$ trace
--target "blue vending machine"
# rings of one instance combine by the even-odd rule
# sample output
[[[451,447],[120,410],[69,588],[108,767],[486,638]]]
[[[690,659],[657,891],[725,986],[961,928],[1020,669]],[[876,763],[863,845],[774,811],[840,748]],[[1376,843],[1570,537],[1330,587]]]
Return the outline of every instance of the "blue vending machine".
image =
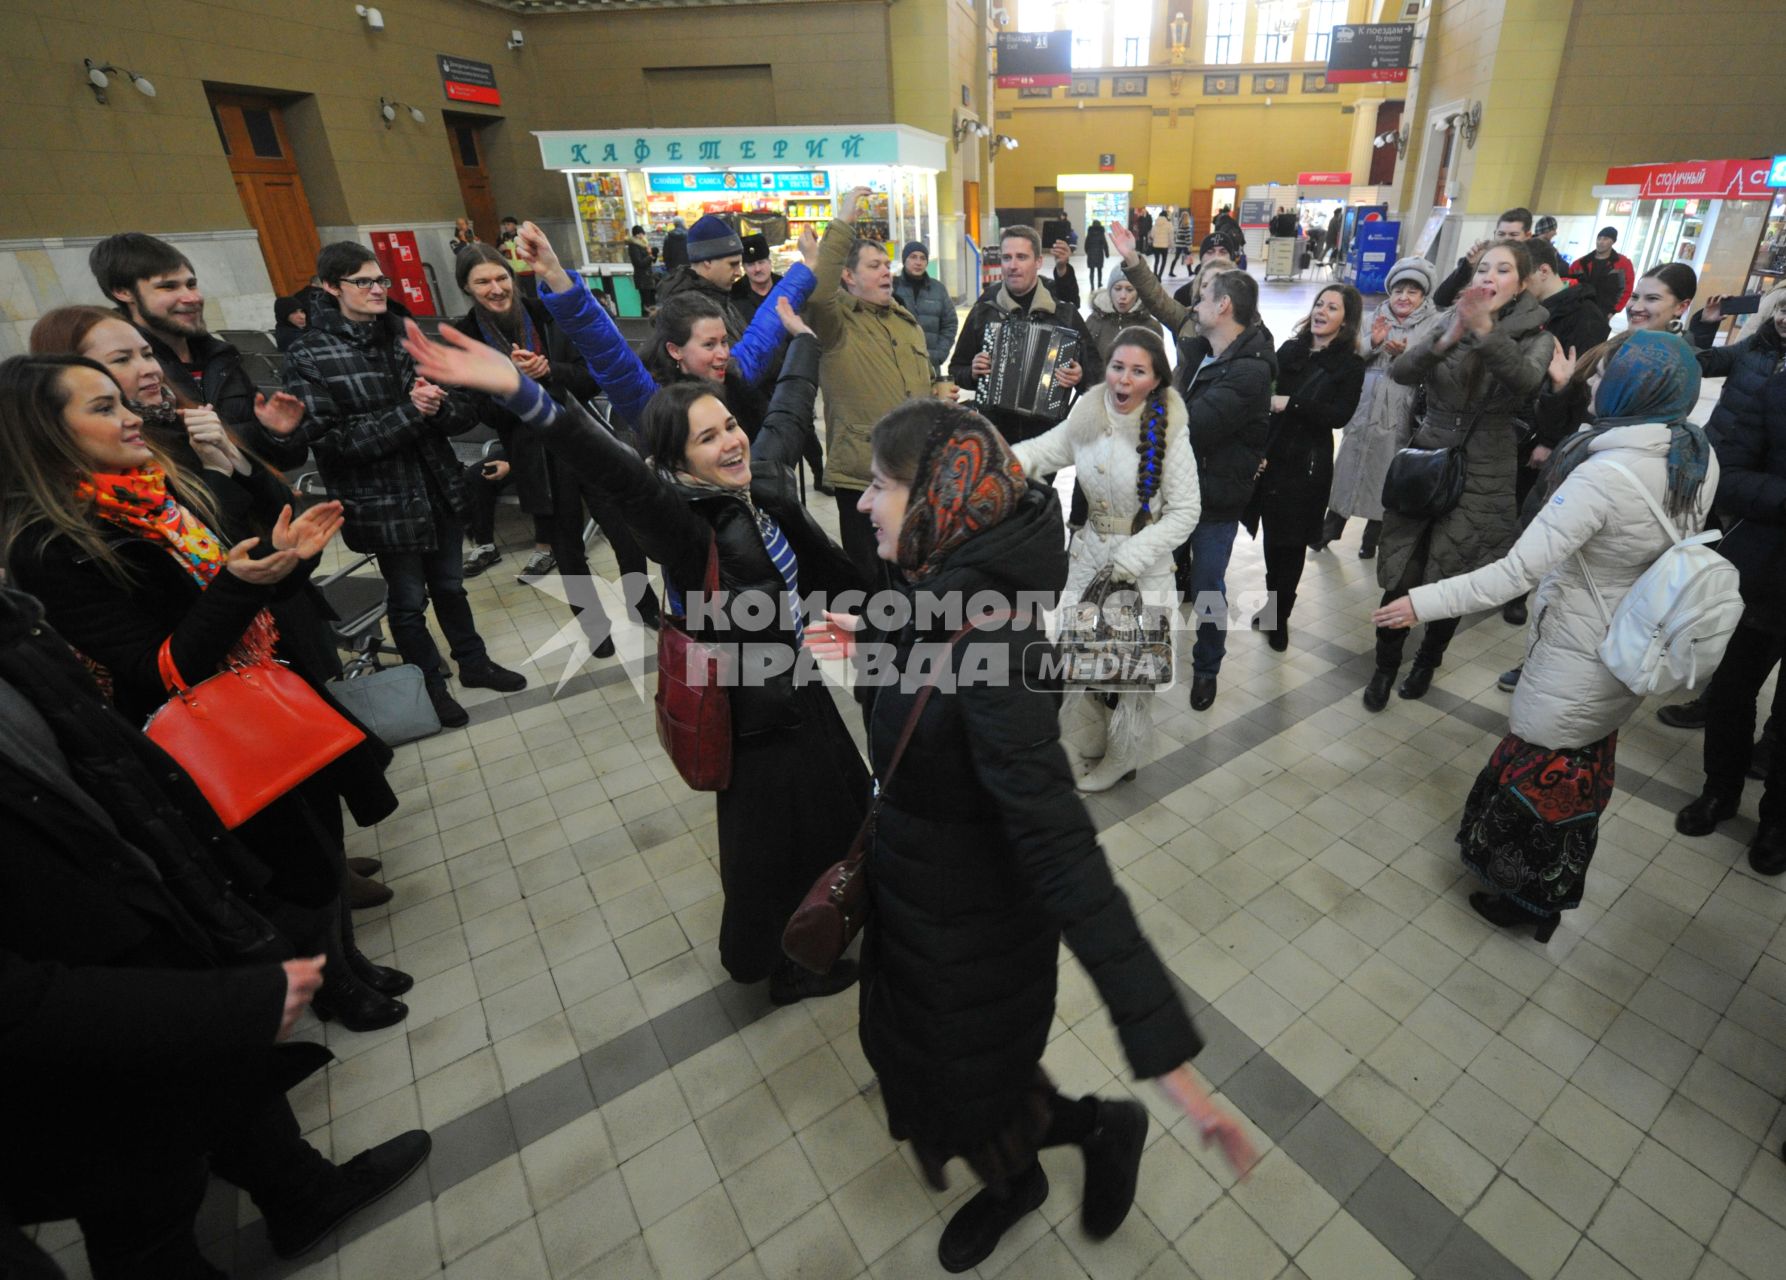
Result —
[[[1355,287],[1363,294],[1373,294],[1385,292],[1387,274],[1397,259],[1400,223],[1395,221],[1367,221],[1359,223],[1355,231],[1348,262]]]

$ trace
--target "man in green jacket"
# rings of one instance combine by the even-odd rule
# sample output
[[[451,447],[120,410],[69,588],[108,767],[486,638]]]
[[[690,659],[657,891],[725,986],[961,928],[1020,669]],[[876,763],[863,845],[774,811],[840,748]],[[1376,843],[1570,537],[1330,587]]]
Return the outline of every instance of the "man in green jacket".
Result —
[[[925,335],[916,318],[894,299],[891,263],[881,242],[857,238],[856,223],[864,215],[868,189],[859,186],[841,194],[820,246],[815,286],[804,316],[821,342],[820,380],[826,424],[826,475],[835,492],[842,544],[866,582],[878,582],[881,575],[871,521],[856,506],[869,483],[871,428],[885,413],[906,400],[932,395],[933,375]]]

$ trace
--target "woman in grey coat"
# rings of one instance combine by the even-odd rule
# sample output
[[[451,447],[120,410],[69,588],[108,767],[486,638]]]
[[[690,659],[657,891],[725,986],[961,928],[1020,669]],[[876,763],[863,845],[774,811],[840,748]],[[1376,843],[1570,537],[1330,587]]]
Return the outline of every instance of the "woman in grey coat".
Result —
[[[1311,550],[1321,551],[1341,536],[1349,517],[1362,517],[1366,523],[1358,555],[1363,560],[1375,556],[1384,514],[1381,500],[1384,478],[1395,453],[1407,444],[1413,429],[1415,390],[1389,377],[1390,366],[1438,313],[1430,300],[1435,278],[1432,264],[1417,255],[1396,262],[1386,277],[1387,298],[1374,312],[1368,332],[1370,346],[1363,394],[1336,453],[1327,517]]]
[[[1426,409],[1409,443],[1419,449],[1465,448],[1466,474],[1462,498],[1454,509],[1430,521],[1386,511],[1380,542],[1378,578],[1386,604],[1417,586],[1470,572],[1505,556],[1517,536],[1516,482],[1518,421],[1530,415],[1555,348],[1555,338],[1542,330],[1549,313],[1523,291],[1532,261],[1521,244],[1504,240],[1480,255],[1472,285],[1391,365],[1390,376],[1401,385],[1426,387]],[[1454,617],[1428,623],[1411,672],[1398,691],[1403,699],[1423,697],[1459,623]],[[1367,710],[1382,711],[1398,673],[1407,630],[1378,627],[1375,671],[1363,697]]]

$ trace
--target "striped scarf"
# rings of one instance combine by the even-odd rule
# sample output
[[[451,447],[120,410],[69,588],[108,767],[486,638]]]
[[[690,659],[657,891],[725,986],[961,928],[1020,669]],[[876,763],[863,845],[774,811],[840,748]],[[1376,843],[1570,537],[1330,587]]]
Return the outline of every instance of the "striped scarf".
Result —
[[[783,580],[787,590],[796,648],[803,644],[803,612],[800,602],[797,559],[781,528],[767,512],[753,505],[756,524],[766,552]]]

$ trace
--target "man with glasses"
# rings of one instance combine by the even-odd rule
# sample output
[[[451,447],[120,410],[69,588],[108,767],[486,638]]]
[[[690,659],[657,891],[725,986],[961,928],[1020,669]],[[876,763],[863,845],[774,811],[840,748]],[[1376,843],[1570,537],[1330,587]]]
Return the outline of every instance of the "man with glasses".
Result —
[[[313,312],[308,329],[291,348],[285,371],[287,388],[305,404],[303,429],[330,494],[345,506],[344,540],[355,550],[374,554],[389,588],[392,637],[405,660],[422,670],[435,709],[445,727],[464,726],[470,718],[447,690],[448,671],[428,629],[425,610],[431,597],[464,686],[514,692],[526,687],[524,676],[493,664],[472,619],[459,551],[470,501],[462,470],[446,437],[468,430],[477,420],[467,400],[418,376],[402,343],[400,321],[389,311],[389,283],[370,250],[355,242],[336,242],[321,249],[316,268],[327,303]]]

